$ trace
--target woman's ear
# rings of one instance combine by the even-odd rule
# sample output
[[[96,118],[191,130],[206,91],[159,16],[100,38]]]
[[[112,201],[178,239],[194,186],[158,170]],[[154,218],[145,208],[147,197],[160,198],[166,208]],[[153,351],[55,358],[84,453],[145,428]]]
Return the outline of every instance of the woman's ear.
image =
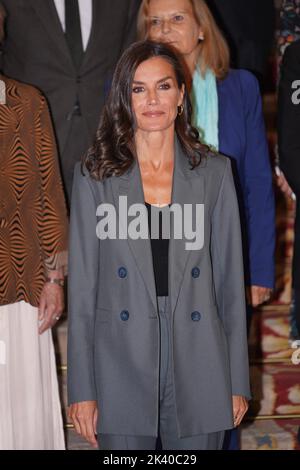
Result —
[[[183,83],[180,90],[180,94],[178,106],[181,106],[183,104],[185,91],[185,86]]]
[[[200,42],[204,40],[205,39],[204,34],[202,27],[199,27],[199,29],[198,38]]]

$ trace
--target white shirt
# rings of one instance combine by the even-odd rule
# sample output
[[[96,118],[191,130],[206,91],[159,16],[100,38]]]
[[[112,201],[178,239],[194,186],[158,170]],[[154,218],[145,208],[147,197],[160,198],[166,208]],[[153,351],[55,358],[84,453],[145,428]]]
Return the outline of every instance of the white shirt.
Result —
[[[81,28],[83,45],[83,49],[86,50],[91,31],[92,25],[92,0],[78,0],[79,4],[80,17],[81,23]],[[65,0],[54,0],[57,11],[63,30],[64,32],[66,27],[65,24]]]

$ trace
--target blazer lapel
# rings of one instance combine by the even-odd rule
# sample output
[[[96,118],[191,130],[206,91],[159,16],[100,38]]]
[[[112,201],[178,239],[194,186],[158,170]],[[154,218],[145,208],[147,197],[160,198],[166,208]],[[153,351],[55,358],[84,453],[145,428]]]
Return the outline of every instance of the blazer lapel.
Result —
[[[126,238],[140,273],[143,279],[153,304],[155,314],[149,315],[152,317],[157,317],[157,306],[156,289],[154,276],[151,243],[148,230],[148,235],[147,239],[142,239],[134,240],[129,237]],[[127,206],[128,208],[134,204],[140,204],[144,205],[144,196],[141,176],[138,164],[136,162],[130,170],[120,177],[115,178],[112,182],[113,191],[115,203],[115,207],[119,217],[119,196],[127,196]],[[145,205],[145,214],[147,217],[147,209]],[[128,227],[124,227],[125,231]]]
[[[190,169],[190,165],[188,159],[184,153],[177,138],[175,139],[175,162],[173,179],[172,198],[172,204],[179,204],[183,213],[184,208],[184,204],[191,204],[195,212],[195,203],[200,204],[204,203],[204,198],[205,192],[203,176],[199,174],[199,171]],[[169,296],[172,315],[175,309],[185,272],[186,266],[189,258],[191,254],[191,250],[186,250],[186,242],[191,242],[185,236],[183,226],[183,235],[181,239],[176,239],[173,237],[174,233],[174,228],[172,223],[171,228],[171,236],[169,248]]]
[[[229,124],[227,124],[226,119],[228,115],[228,98],[229,94],[227,89],[226,91],[226,80],[217,80],[218,105],[218,109],[219,121],[218,125],[219,131],[219,149],[223,149],[226,148],[226,140],[224,132]]]
[[[71,67],[74,68],[73,62],[65,38],[64,32],[61,25],[54,1],[52,0],[29,0],[31,3],[32,8],[35,10],[48,34],[51,36],[53,42],[57,47],[58,51],[63,54]]]

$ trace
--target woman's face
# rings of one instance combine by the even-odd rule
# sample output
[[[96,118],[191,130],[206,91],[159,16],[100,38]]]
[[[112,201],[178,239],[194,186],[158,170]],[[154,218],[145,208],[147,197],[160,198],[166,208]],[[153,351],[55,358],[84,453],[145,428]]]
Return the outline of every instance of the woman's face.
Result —
[[[181,55],[191,55],[198,49],[199,39],[203,37],[203,32],[201,28],[198,24],[194,14],[193,8],[190,0],[150,0],[148,10],[148,18],[147,25],[148,37],[155,41],[165,42],[170,44],[178,50]]]
[[[135,117],[137,129],[147,132],[163,131],[173,126],[178,113],[178,107],[183,103],[184,90],[184,86],[179,90],[175,73],[171,64],[166,60],[159,57],[155,57],[141,63],[138,67],[135,74],[132,87],[132,107]]]

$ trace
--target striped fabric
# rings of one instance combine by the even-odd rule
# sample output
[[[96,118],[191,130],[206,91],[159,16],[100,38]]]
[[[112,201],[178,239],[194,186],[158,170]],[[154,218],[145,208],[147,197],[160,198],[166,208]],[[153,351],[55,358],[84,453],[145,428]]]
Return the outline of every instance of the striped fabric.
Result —
[[[67,257],[67,216],[52,126],[45,98],[34,88],[6,78],[0,75],[6,86],[6,104],[0,104],[0,305],[10,304],[23,300],[38,307],[40,294],[44,283],[46,270],[66,267]]]

